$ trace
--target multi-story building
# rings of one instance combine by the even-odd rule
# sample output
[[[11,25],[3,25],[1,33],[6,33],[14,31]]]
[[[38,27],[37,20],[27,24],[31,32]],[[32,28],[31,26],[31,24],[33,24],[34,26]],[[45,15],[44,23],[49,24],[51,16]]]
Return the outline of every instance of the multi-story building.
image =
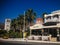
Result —
[[[5,19],[5,30],[9,31],[10,29],[11,23],[11,19]]]
[[[46,33],[51,35],[51,37],[53,37],[57,39],[57,37],[60,37],[60,10],[55,11],[51,12],[51,14],[45,14],[44,17],[44,22],[43,26],[45,26],[43,28]],[[59,40],[60,40],[60,39],[59,38]]]
[[[45,14],[44,17],[44,23],[49,22],[58,22],[56,23],[60,22],[60,10],[56,11],[51,12],[51,14]]]
[[[46,39],[51,41],[57,41],[57,40],[60,40],[60,10],[51,12],[51,14],[46,14],[44,15],[44,23],[43,24],[38,24],[37,26],[36,24],[33,26],[30,27],[31,30],[38,30],[36,31],[38,35],[39,35],[39,37],[42,37],[42,40],[46,40]],[[30,32],[31,32],[31,31]],[[37,32],[38,31],[38,32]],[[39,31],[40,31],[40,32]],[[39,33],[38,32],[39,32]],[[30,33],[31,34],[31,33]],[[36,34],[36,33],[35,33]],[[44,39],[45,38],[45,39]]]

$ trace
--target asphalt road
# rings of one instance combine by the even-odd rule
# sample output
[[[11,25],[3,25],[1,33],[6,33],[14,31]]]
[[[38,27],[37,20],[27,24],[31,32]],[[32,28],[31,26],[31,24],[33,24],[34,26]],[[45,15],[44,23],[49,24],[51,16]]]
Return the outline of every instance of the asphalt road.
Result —
[[[53,44],[55,43],[38,43],[26,42],[17,42],[19,41],[15,42],[17,41],[13,42],[8,42],[0,41],[0,45],[60,45],[60,44],[55,44],[57,43]]]

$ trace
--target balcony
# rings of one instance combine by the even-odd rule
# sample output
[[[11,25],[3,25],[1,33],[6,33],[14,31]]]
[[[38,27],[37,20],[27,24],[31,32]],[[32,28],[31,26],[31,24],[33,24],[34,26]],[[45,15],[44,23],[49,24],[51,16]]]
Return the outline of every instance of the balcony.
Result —
[[[47,19],[46,22],[51,22],[51,19]]]
[[[53,18],[52,21],[55,22],[59,22],[59,19],[57,18]]]
[[[47,16],[45,19],[45,23],[48,22],[60,22],[60,15],[56,14],[52,15],[54,16]]]
[[[60,22],[59,18],[53,18],[51,19],[46,19],[45,22]]]

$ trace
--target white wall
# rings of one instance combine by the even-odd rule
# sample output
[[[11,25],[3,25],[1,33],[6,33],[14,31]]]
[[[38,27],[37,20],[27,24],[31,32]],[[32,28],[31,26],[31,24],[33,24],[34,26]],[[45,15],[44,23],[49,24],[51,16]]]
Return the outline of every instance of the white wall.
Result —
[[[12,19],[5,19],[5,30],[9,31],[10,29],[11,20]],[[10,22],[7,22],[7,20],[9,20]]]
[[[52,15],[51,18],[52,19],[47,19],[45,18],[49,16],[47,16],[45,17],[44,22],[44,23],[49,22],[60,22],[60,14],[59,16],[58,14],[59,18],[54,17],[54,19]]]

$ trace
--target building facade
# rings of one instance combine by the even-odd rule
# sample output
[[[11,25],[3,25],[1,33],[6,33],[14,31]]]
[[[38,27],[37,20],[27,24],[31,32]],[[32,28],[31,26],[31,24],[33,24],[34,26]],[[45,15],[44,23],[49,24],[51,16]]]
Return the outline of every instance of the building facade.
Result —
[[[60,10],[55,11],[51,12],[51,14],[45,14],[44,17],[44,25],[43,23],[44,29],[43,27],[44,30],[46,33],[51,35],[51,37],[54,37],[56,41],[58,40],[60,40]],[[46,30],[47,31],[45,31],[45,30]],[[59,39],[58,38],[59,36]]]
[[[10,29],[11,23],[11,19],[5,19],[5,30],[9,31]]]
[[[43,19],[41,18],[37,18],[36,20],[36,24],[43,24]]]
[[[60,22],[60,10],[56,11],[51,12],[51,14],[45,14],[44,17],[44,23],[49,22]]]
[[[34,39],[39,40],[42,36],[42,28],[43,24],[42,26],[43,22],[43,19],[42,18],[38,18],[37,17],[36,22],[33,26],[30,26],[30,34],[31,38],[29,39],[33,39],[36,40]],[[42,40],[42,39],[41,38],[41,40]]]
[[[38,30],[38,32],[36,31],[38,36],[39,35],[38,37],[40,38],[41,36],[42,40],[49,40],[49,41],[60,41],[60,10],[51,12],[51,14],[46,14],[44,15],[44,22],[42,24],[38,24],[38,25],[36,24],[35,25],[30,27],[31,30]],[[34,31],[33,31],[34,32]],[[40,31],[40,32],[39,31]],[[38,33],[39,32],[39,33]],[[31,33],[32,34],[32,33]],[[36,34],[36,33],[35,33]]]

